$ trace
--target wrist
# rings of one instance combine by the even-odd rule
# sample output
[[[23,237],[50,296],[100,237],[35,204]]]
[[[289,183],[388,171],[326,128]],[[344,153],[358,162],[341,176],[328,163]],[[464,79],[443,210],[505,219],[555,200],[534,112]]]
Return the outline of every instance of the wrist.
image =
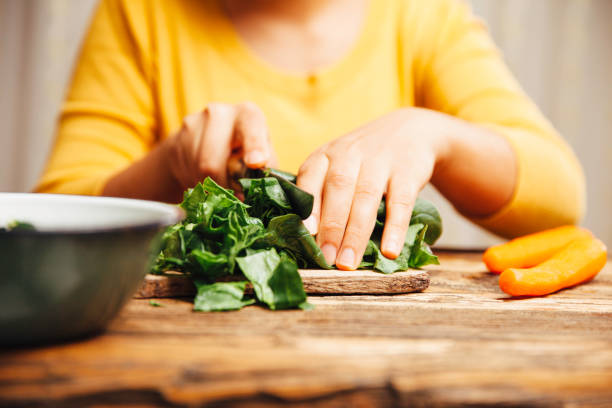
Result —
[[[436,163],[434,171],[447,167],[454,156],[458,146],[461,142],[462,127],[463,123],[459,120],[448,115],[440,113],[435,113],[438,117],[437,124],[434,128],[434,134],[433,138],[436,157]]]

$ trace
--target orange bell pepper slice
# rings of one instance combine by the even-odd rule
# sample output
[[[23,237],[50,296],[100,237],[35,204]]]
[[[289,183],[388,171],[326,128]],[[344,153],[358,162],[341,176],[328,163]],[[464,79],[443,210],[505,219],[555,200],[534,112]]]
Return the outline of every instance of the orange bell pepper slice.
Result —
[[[490,271],[496,273],[500,273],[509,268],[528,268],[539,264],[545,261],[561,250],[574,240],[582,238],[592,237],[592,234],[586,229],[575,226],[563,226],[523,236],[512,240],[506,243],[492,247],[486,250],[483,256],[483,261]]]
[[[539,265],[529,268],[508,268],[500,275],[499,286],[506,293],[513,296],[538,296],[545,295],[586,282],[594,278],[607,262],[607,250],[605,244],[593,237],[575,239],[563,249]]]

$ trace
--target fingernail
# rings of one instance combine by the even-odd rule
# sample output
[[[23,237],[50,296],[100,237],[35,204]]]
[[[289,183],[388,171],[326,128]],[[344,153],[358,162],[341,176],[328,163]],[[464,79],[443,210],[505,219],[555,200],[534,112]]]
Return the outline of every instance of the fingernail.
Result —
[[[263,164],[265,160],[265,158],[262,152],[258,150],[253,150],[248,153],[245,157],[245,162],[250,165],[256,165]]]
[[[303,221],[304,226],[307,228],[311,235],[315,235],[317,232],[317,222],[314,216],[312,215],[307,218],[307,219]]]
[[[333,265],[335,263],[337,251],[335,246],[331,244],[324,244],[321,248],[321,249],[326,260],[329,265]]]
[[[387,239],[383,245],[383,247],[382,251],[384,256],[394,258],[398,256],[401,251],[403,244],[396,238],[398,237],[392,237],[388,239]]]
[[[352,248],[346,248],[342,250],[342,251],[336,262],[338,266],[342,266],[343,267],[352,269],[355,268],[355,254]]]

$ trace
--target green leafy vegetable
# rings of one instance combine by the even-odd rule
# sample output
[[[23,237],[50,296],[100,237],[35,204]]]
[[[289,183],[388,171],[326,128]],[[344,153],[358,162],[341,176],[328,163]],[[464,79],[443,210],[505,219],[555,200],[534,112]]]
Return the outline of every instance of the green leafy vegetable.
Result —
[[[271,220],[268,226],[268,235],[262,240],[269,245],[276,248],[283,249],[290,253],[297,262],[300,267],[313,267],[317,266],[323,269],[333,269],[327,263],[321,250],[310,233],[303,224],[299,216],[295,214],[286,214],[288,215],[278,216]]]
[[[247,282],[217,282],[222,278],[233,275],[240,279],[247,279],[254,285],[256,298],[272,309],[280,309],[300,307],[306,298],[293,256],[280,248],[278,253],[268,239],[276,236],[266,228],[260,218],[251,216],[249,212],[261,212],[263,217],[266,213],[270,223],[276,226],[275,215],[289,213],[292,209],[277,180],[273,178],[254,179],[244,184],[251,188],[248,205],[236,198],[231,191],[219,186],[209,178],[185,192],[181,206],[187,214],[183,222],[169,228],[162,237],[162,248],[152,272],[161,273],[170,269],[180,271],[191,276],[198,290],[194,303],[194,311],[234,310],[253,303],[255,299],[244,300],[243,296]],[[247,267],[249,262],[244,261],[245,257],[264,258],[272,262],[266,279]]]
[[[158,302],[153,300],[149,300],[149,304],[154,307],[163,307],[163,305],[162,304]]]
[[[197,289],[197,294],[194,300],[194,310],[207,312],[210,311],[220,311],[237,310],[247,305],[253,304],[256,300],[252,299],[244,299],[244,293],[247,285],[247,281],[233,282],[219,282],[210,284],[198,279],[193,281]]]
[[[427,226],[427,232],[425,236],[425,242],[430,245],[436,242],[442,232],[442,223],[440,215],[436,207],[430,202],[419,197],[418,197],[415,202],[410,222],[411,225],[416,224],[422,224]],[[386,217],[386,203],[383,199],[378,207],[376,227],[383,228]]]
[[[256,178],[268,177],[276,179],[284,192],[287,199],[291,205],[292,213],[299,215],[302,219],[306,219],[311,214],[314,202],[314,197],[310,194],[301,189],[295,184],[296,180],[295,176],[279,170],[273,169],[269,169],[265,170],[250,170],[247,175],[251,178]],[[246,199],[247,203],[250,200]]]
[[[285,193],[277,179],[270,177],[265,177],[258,179],[241,179],[240,183],[245,194],[245,201],[249,203],[250,207],[248,210],[249,214],[257,216],[266,226],[272,218],[291,211],[292,207]]]
[[[236,310],[257,301],[273,310],[293,308],[308,310],[314,307],[307,302],[298,267],[332,269],[326,262],[321,250],[302,222],[312,212],[313,196],[295,186],[295,176],[276,170],[248,171],[249,178],[240,179],[240,184],[244,192],[245,202],[238,200],[231,190],[224,189],[209,178],[185,192],[181,206],[186,212],[186,220],[167,229],[162,238],[162,249],[151,272],[160,273],[169,270],[179,271],[191,276],[198,291],[194,303],[194,310],[201,311]],[[399,256],[393,260],[386,258],[379,249],[386,215],[385,200],[380,203],[375,227],[359,267],[389,273],[439,262],[428,247],[440,236],[442,228],[440,217],[435,207],[427,201],[418,199],[415,205],[404,246]],[[253,286],[255,298],[244,297],[248,282]]]
[[[260,301],[266,304],[272,309],[285,309],[301,305],[306,299],[306,295],[304,291],[301,278],[298,272],[298,268],[294,261],[283,252],[279,255],[275,249],[269,249],[256,251],[244,257],[237,258],[237,261],[244,274],[253,285],[254,290],[257,297]]]

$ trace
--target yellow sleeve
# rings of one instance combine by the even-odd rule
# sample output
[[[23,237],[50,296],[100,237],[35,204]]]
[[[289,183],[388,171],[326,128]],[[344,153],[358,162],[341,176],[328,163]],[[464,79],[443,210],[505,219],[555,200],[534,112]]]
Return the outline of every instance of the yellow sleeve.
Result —
[[[406,22],[419,26],[419,36],[405,42],[413,41],[415,52],[412,68],[416,86],[415,92],[417,105],[443,112],[491,129],[506,138],[513,148],[518,160],[517,184],[511,202],[497,213],[489,217],[471,220],[501,236],[512,237],[560,225],[577,223],[583,215],[585,204],[585,182],[581,167],[571,149],[525,94],[507,68],[482,23],[474,17],[466,4],[460,0],[433,0],[417,3],[424,9],[407,15],[419,15],[421,20]]]
[[[103,0],[98,7],[83,45],[66,99],[62,107],[54,146],[46,168],[35,190],[39,192],[96,195],[101,193],[107,180],[115,173],[146,154],[154,140],[154,101],[151,84],[152,80],[151,52],[145,6],[141,1],[122,1]]]

